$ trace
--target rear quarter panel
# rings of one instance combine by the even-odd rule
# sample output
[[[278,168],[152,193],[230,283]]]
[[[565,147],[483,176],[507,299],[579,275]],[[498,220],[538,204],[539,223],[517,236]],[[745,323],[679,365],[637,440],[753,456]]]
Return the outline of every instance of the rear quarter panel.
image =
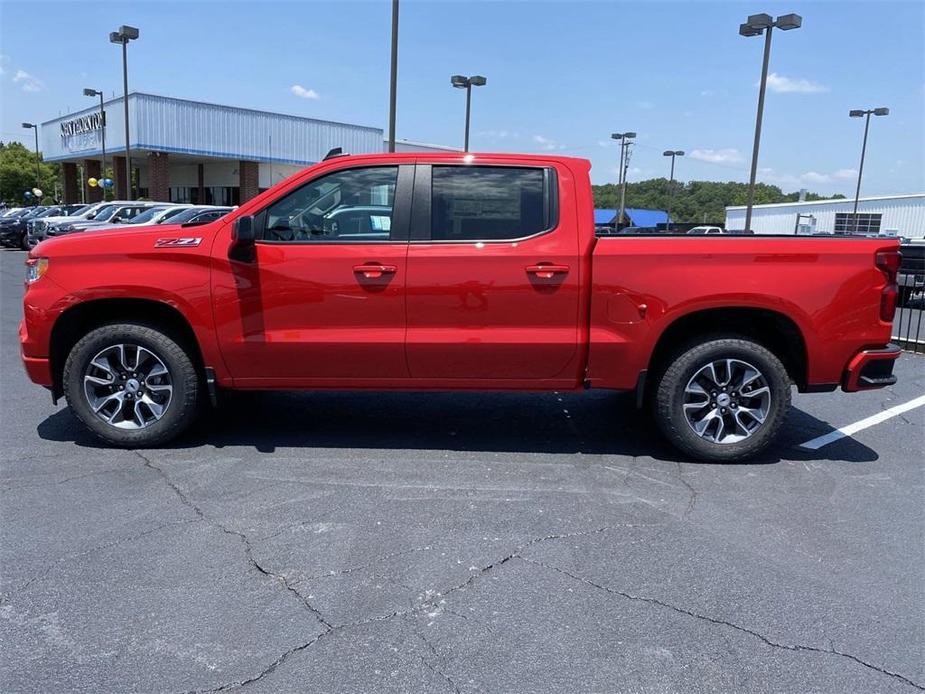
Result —
[[[599,238],[593,253],[593,262],[589,372],[592,387],[628,389],[635,387],[640,372],[646,368],[659,337],[675,320],[697,311],[716,308],[749,307],[772,310],[787,316],[797,325],[806,343],[808,384],[838,383],[848,360],[861,348],[882,346],[890,340],[891,325],[880,320],[880,295],[886,279],[874,264],[875,251],[896,248],[898,243],[881,239],[744,236],[665,237]]]

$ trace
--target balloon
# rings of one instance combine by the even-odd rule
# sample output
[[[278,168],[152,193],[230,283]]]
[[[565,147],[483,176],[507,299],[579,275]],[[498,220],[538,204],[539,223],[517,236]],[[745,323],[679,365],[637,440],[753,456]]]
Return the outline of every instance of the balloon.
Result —
[[[32,191],[33,196],[39,198],[43,195],[43,191],[41,189],[37,188],[33,188]]]
[[[109,178],[104,178],[102,181],[102,186],[105,188],[109,188],[113,187],[113,180]]]
[[[90,177],[87,181],[88,186],[92,187],[96,187],[98,184],[98,182],[96,178]]]
[[[26,199],[30,199],[32,196],[32,195],[31,191],[26,191],[24,192],[24,196]]]

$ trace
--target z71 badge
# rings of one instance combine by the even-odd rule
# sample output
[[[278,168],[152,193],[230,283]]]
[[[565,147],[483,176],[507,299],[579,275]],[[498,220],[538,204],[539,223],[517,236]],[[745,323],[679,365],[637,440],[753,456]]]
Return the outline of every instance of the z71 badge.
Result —
[[[155,248],[172,247],[194,247],[200,245],[202,241],[202,237],[184,237],[180,238],[165,238],[157,239],[155,243]]]

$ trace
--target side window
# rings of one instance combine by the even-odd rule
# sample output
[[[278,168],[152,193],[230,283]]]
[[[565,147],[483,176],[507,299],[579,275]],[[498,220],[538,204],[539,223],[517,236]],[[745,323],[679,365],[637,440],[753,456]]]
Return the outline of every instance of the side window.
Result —
[[[433,240],[456,241],[501,240],[523,238],[544,231],[552,227],[551,202],[549,176],[546,169],[535,168],[473,166],[435,166],[432,171],[431,236]]]
[[[351,169],[332,173],[310,182],[277,201],[265,210],[265,223],[262,240],[273,242],[334,242],[357,241],[370,242],[391,240],[391,225],[398,172],[397,165]]]

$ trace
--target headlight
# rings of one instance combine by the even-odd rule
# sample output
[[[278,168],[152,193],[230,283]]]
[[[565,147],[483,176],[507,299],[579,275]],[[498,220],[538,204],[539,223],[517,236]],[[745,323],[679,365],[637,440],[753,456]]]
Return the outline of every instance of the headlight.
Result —
[[[35,282],[45,275],[49,266],[49,259],[44,257],[39,258],[31,258],[26,261],[26,283],[31,284]]]

